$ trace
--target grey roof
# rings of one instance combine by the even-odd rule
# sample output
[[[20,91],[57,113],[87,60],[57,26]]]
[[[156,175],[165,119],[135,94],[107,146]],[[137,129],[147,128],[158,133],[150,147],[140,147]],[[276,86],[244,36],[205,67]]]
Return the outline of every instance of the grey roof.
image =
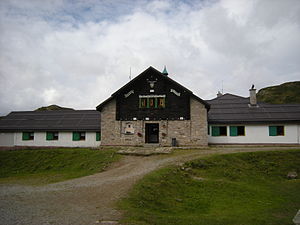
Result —
[[[246,98],[230,94],[224,94],[223,96],[207,101],[211,107],[208,113],[208,122],[211,124],[231,124],[250,123],[254,124],[265,123],[300,123],[300,104],[276,104],[258,103],[257,106],[259,107],[249,107],[249,98]]]
[[[5,117],[0,120],[0,131],[100,131],[100,112],[93,110],[55,110],[53,111],[28,111],[12,112]]]

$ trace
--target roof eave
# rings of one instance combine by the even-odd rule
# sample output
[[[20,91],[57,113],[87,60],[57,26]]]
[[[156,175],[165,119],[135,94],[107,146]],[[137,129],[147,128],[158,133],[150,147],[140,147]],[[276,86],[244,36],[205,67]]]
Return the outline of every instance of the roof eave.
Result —
[[[211,105],[204,100],[197,96],[193,94],[192,95],[193,97],[200,102],[205,105],[205,107],[209,112],[210,106]]]
[[[97,106],[96,109],[97,111],[101,112],[102,109],[104,105],[110,102],[114,97],[115,96],[111,96]]]

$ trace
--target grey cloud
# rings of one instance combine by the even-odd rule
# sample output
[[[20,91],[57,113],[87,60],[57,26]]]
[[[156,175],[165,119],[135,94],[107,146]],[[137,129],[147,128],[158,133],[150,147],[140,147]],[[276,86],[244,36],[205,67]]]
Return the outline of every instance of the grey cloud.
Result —
[[[258,88],[300,78],[299,52],[300,42],[299,17],[300,2],[292,0],[282,1],[236,1],[232,0],[216,1],[137,1],[133,3],[129,1],[77,1],[73,4],[69,1],[56,0],[49,4],[41,5],[41,1],[1,1],[0,26],[1,31],[0,44],[0,114],[5,114],[13,110],[30,110],[48,104],[58,104],[63,106],[77,108],[93,108],[124,84],[129,81],[129,67],[134,77],[151,65],[159,69],[166,65],[171,77],[191,89],[196,94],[205,99],[213,98],[216,92],[221,89],[223,80],[224,91],[247,96],[250,85],[254,82]]]

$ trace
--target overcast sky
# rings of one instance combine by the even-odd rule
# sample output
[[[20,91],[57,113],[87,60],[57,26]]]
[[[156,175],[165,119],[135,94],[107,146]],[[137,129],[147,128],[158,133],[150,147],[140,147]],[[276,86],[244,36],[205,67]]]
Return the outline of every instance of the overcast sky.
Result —
[[[151,66],[161,71],[166,64],[170,77],[191,90],[202,99],[210,99],[215,97],[217,92],[223,88],[224,93],[231,93],[248,97],[248,91],[253,83],[257,89],[290,81],[300,80],[300,0],[206,0],[202,1],[184,0],[159,0],[153,1],[139,0],[4,0],[0,2],[0,115],[4,115],[11,111],[26,110],[33,110],[39,107],[54,104],[77,109],[93,109],[115,91],[129,81],[130,66],[133,78]]]

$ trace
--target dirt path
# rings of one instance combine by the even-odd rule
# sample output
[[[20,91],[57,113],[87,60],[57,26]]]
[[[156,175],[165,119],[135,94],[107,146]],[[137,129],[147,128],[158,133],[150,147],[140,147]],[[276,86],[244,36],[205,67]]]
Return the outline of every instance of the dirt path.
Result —
[[[36,225],[49,224],[70,224],[74,225],[78,224],[82,225],[105,224],[103,221],[118,221],[121,217],[121,212],[114,209],[116,201],[125,196],[134,183],[148,173],[161,167],[171,164],[181,163],[189,160],[208,155],[241,152],[264,151],[269,151],[281,149],[292,149],[290,148],[267,147],[269,148],[214,148],[207,150],[192,151],[182,154],[163,156],[151,156],[147,157],[127,156],[120,161],[114,164],[106,171],[98,174],[58,183],[41,186],[28,186],[12,184],[4,184],[0,185],[0,224],[6,225],[15,224],[32,224]],[[114,224],[113,222],[107,222],[106,224]]]

